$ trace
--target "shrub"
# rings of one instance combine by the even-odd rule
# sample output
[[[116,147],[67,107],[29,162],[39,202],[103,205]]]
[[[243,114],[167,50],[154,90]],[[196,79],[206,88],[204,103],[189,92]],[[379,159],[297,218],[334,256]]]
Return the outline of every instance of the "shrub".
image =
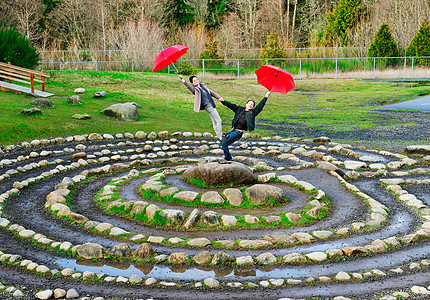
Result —
[[[430,25],[428,20],[425,20],[421,25],[419,30],[414,37],[411,42],[406,52],[406,56],[430,56]],[[416,65],[430,66],[430,59],[420,58],[416,59]]]
[[[177,65],[179,75],[180,74],[185,75],[189,75],[193,74],[193,67],[189,61],[184,58],[182,59],[184,60],[179,61]]]
[[[260,54],[260,58],[264,59],[269,58],[285,58],[286,56],[286,51],[284,46],[281,41],[276,32],[272,31],[270,35],[268,36],[266,44],[262,45],[262,50]],[[267,61],[271,64],[276,64],[276,61],[272,60]]]
[[[224,62],[219,59],[223,59],[223,56],[218,54],[218,42],[214,41],[208,42],[210,43],[205,43],[205,50],[201,53],[200,58],[200,59],[217,60],[215,61],[211,61],[207,62],[210,66],[223,63]]]
[[[9,62],[14,65],[22,67],[31,69],[38,65],[40,60],[40,55],[37,50],[34,46],[26,37],[21,34],[14,28],[7,28],[5,29],[0,27],[0,62],[8,63]]]
[[[384,23],[382,24],[377,33],[368,51],[368,57],[398,57],[399,53],[397,45],[391,33],[391,31],[388,25]],[[398,61],[395,59],[388,59],[387,62],[389,65],[393,65]]]

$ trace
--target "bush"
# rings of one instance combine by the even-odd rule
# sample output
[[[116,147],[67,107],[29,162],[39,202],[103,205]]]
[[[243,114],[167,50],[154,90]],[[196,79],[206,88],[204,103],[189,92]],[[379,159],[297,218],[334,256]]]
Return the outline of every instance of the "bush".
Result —
[[[193,74],[193,67],[189,61],[184,58],[180,61],[178,63],[177,69],[178,67],[178,74],[186,75],[190,75]]]
[[[218,42],[214,41],[212,41],[208,43],[205,43],[205,49],[201,54],[199,59],[216,60],[214,61],[204,62],[206,63],[210,66],[224,63],[223,62],[222,60],[224,57],[219,55],[218,52]]]
[[[411,42],[406,52],[406,56],[430,56],[430,25],[428,20],[425,20],[421,25],[419,30],[414,37]],[[430,66],[430,59],[420,58],[416,59],[416,65]]]
[[[21,34],[14,28],[5,28],[7,29],[0,28],[0,62],[8,63],[9,62],[14,65],[22,67],[31,69],[38,65],[40,60],[40,54],[34,46],[26,37]]]
[[[391,33],[391,31],[388,25],[384,23],[382,24],[375,37],[368,51],[368,57],[398,57],[399,53],[397,45]],[[386,64],[393,65],[398,61],[395,59],[388,59]]]
[[[262,59],[271,58],[285,58],[286,56],[286,51],[283,44],[282,43],[276,32],[272,31],[270,35],[268,36],[266,44],[262,45],[262,50],[260,54],[260,58]],[[268,63],[272,64],[276,64],[276,60],[269,60]]]

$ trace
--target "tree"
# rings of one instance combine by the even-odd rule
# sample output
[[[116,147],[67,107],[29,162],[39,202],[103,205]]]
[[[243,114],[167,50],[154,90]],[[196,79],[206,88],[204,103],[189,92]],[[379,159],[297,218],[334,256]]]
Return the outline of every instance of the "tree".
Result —
[[[406,51],[406,56],[430,56],[430,25],[428,20],[424,20],[412,41]],[[430,66],[430,59],[425,59],[419,58],[415,63],[422,65]]]
[[[262,46],[262,50],[260,54],[260,58],[264,59],[269,58],[282,58],[286,57],[286,52],[284,46],[281,42],[277,33],[273,31],[272,31],[270,35],[267,38],[267,42],[263,45]],[[269,63],[272,64],[276,64],[276,60],[270,60]]]
[[[9,62],[14,65],[26,68],[33,68],[39,64],[40,58],[39,53],[30,40],[20,33],[13,27],[4,29],[3,30],[0,25],[0,62],[8,63]]]
[[[229,12],[233,11],[234,5],[234,4],[233,0],[208,0],[207,5],[207,13],[205,19],[205,25],[208,30],[210,30],[218,28],[222,23],[224,19],[224,16]]]
[[[164,4],[164,10],[162,22],[165,27],[173,31],[176,26],[183,27],[190,25],[195,21],[194,7],[186,3],[185,0],[167,0]]]
[[[332,12],[329,12],[326,16],[327,25],[325,29],[325,36],[327,44],[336,45],[348,45],[348,38],[351,31],[358,22],[361,16],[366,15],[366,9],[363,5],[362,0],[340,0],[337,5],[334,6]]]
[[[369,49],[368,54],[369,57],[398,57],[399,53],[397,45],[391,33],[391,31],[388,25],[384,23],[382,24],[375,37]]]

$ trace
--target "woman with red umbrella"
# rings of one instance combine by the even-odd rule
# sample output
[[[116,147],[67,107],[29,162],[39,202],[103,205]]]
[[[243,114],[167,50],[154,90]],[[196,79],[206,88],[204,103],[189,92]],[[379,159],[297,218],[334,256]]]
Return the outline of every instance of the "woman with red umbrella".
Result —
[[[226,106],[233,111],[235,115],[232,121],[232,130],[225,135],[226,139],[221,142],[221,146],[224,153],[224,160],[220,161],[220,163],[229,163],[232,159],[228,146],[232,144],[238,140],[242,137],[244,131],[252,132],[255,128],[255,118],[263,109],[271,92],[272,91],[268,91],[263,99],[259,103],[256,107],[254,100],[248,100],[245,107],[234,104],[222,99],[218,99],[222,104]]]
[[[194,107],[194,111],[198,112],[201,110],[206,110],[209,114],[212,121],[214,130],[219,140],[222,140],[222,121],[216,108],[215,102],[212,97],[214,97],[219,100],[223,102],[223,98],[213,91],[207,88],[203,83],[198,80],[197,76],[192,76],[189,78],[190,82],[189,84],[180,74],[179,77],[187,88],[195,95]]]

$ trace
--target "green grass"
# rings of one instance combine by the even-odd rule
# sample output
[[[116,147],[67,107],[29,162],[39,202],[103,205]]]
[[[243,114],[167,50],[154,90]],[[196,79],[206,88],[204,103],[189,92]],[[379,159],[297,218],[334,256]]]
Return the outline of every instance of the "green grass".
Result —
[[[0,146],[37,138],[46,138],[96,132],[101,133],[136,132],[142,130],[146,132],[168,130],[169,132],[184,131],[213,132],[212,124],[207,113],[203,112],[197,113],[193,112],[193,97],[175,75],[144,73],[93,71],[50,71],[51,77],[47,83],[47,91],[56,94],[50,99],[54,104],[55,108],[42,108],[43,114],[39,116],[28,117],[20,114],[23,109],[31,108],[31,100],[23,95],[10,92],[0,92],[1,105],[0,116]],[[311,129],[321,129],[334,131],[343,130],[357,130],[371,127],[392,126],[403,122],[395,119],[380,124],[377,114],[373,114],[375,104],[392,99],[405,100],[413,99],[430,92],[430,83],[423,84],[387,82],[371,82],[359,80],[325,80],[296,80],[296,91],[291,91],[286,95],[276,93],[272,94],[262,113],[258,116],[256,132],[265,135],[273,135],[277,132],[262,129],[261,125],[277,122],[292,122],[305,125]],[[206,85],[229,101],[243,105],[248,98],[259,101],[267,90],[257,83],[256,79],[227,80],[203,79]],[[103,116],[100,111],[113,103],[135,102],[143,107],[139,109],[140,119],[134,122],[128,122]],[[218,110],[223,121],[223,132],[229,130],[233,112],[219,103]],[[67,99],[77,87],[84,87],[86,92],[80,95],[84,104],[77,106],[68,105]],[[71,115],[87,113],[93,117],[89,120],[74,120]],[[95,91],[107,91],[107,96],[103,98],[91,98]],[[411,123],[401,125],[414,125]]]

